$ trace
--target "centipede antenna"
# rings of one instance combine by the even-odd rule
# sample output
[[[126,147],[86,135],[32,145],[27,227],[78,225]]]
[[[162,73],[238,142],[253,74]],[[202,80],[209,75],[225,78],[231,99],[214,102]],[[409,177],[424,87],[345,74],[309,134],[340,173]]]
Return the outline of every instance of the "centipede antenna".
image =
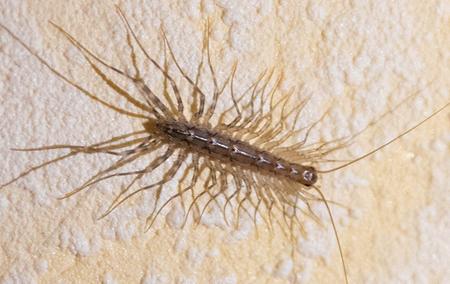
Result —
[[[312,188],[316,189],[315,190],[320,196],[326,207],[333,229],[338,246],[340,256],[343,270],[345,278],[345,283],[348,284],[348,279],[345,261],[344,259],[342,247],[340,241],[334,219],[331,212],[331,208],[330,208],[326,198],[325,197],[321,190],[317,187],[313,185]]]
[[[388,146],[406,135],[419,127],[429,120],[437,115],[445,109],[450,105],[450,101],[442,107],[409,129],[396,137],[390,140],[384,144],[357,158],[343,165],[333,168],[325,170],[321,170],[317,169],[318,174],[319,173],[329,173],[344,168],[353,164],[367,157]]]

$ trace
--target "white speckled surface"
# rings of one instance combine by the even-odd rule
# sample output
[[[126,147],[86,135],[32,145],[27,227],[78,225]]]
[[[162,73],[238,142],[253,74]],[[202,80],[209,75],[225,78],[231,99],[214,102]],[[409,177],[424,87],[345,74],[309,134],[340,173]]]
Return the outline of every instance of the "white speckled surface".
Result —
[[[212,37],[217,66],[228,66],[239,59],[239,81],[249,82],[265,68],[276,66],[285,70],[284,90],[297,85],[299,96],[313,95],[304,119],[318,119],[331,103],[331,115],[313,136],[331,139],[356,132],[414,92],[420,91],[418,97],[406,102],[357,139],[351,149],[340,152],[339,158],[354,157],[379,145],[408,128],[450,100],[450,29],[450,5],[445,1],[358,1],[350,3],[325,1],[247,1],[206,1],[117,2],[136,26],[137,31],[150,50],[159,51],[158,29],[162,21],[177,54],[188,69],[197,63],[203,20],[209,15],[215,26]],[[199,225],[179,229],[181,211],[174,205],[148,234],[143,231],[144,219],[151,208],[152,194],[139,196],[98,222],[97,217],[107,207],[115,189],[122,185],[120,180],[104,183],[75,197],[61,201],[56,199],[76,186],[109,160],[105,156],[74,158],[41,170],[0,191],[0,281],[6,283],[282,283],[290,282],[294,270],[304,283],[344,283],[335,241],[322,205],[316,206],[319,215],[323,216],[325,228],[308,221],[305,225],[306,237],[298,240],[299,255],[292,260],[290,241],[278,232],[269,234],[263,226],[256,232],[250,222],[237,231],[227,227],[214,211]],[[345,205],[349,209],[333,206],[333,212],[338,223],[351,283],[450,283],[450,243],[449,178],[450,168],[450,116],[447,110],[406,137],[372,157],[336,173],[323,176],[322,188],[328,198]],[[58,143],[92,143],[139,127],[134,121],[98,106],[49,72],[0,29],[0,155],[3,165],[0,176],[1,184],[24,169],[55,155],[52,153],[13,153],[9,148]],[[78,53],[48,23],[49,19],[63,26],[80,40],[109,60],[119,64],[125,50],[118,18],[111,3],[82,1],[3,1],[0,5],[0,22],[8,27],[55,67],[91,90],[107,95],[106,89],[94,77]]]

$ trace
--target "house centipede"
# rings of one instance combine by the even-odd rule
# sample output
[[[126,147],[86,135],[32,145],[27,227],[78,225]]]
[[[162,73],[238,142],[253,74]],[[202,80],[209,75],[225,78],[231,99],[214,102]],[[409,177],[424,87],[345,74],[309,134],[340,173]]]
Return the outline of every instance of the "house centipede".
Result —
[[[233,82],[237,66],[233,66],[232,71],[221,87],[214,79],[214,93],[212,105],[205,106],[206,95],[199,87],[200,70],[195,80],[187,76],[177,62],[164,32],[163,39],[169,55],[181,75],[192,88],[192,96],[198,101],[198,105],[192,107],[195,111],[190,119],[184,117],[185,107],[177,85],[168,72],[167,68],[158,63],[147,54],[131,28],[127,20],[119,10],[120,15],[127,30],[127,41],[131,51],[130,57],[133,64],[134,76],[110,65],[91,52],[59,26],[53,24],[82,54],[98,76],[107,78],[98,66],[103,66],[131,80],[146,103],[142,103],[130,96],[112,81],[105,80],[109,86],[127,99],[132,104],[151,114],[152,118],[146,117],[116,108],[120,112],[145,119],[144,131],[132,134],[154,134],[131,140],[126,140],[116,144],[111,144],[127,137],[118,137],[89,146],[69,145],[58,145],[36,148],[22,149],[28,151],[67,149],[71,152],[50,162],[81,154],[102,153],[120,157],[118,162],[95,175],[79,187],[66,194],[65,199],[101,181],[118,176],[135,176],[130,184],[124,188],[101,217],[105,217],[131,197],[145,190],[156,189],[156,202],[153,211],[147,220],[149,229],[156,218],[169,202],[192,190],[198,179],[203,168],[194,163],[193,170],[199,174],[193,174],[191,183],[161,205],[157,204],[165,183],[174,177],[187,155],[192,154],[192,149],[202,153],[197,159],[208,155],[219,161],[210,160],[206,162],[209,169],[214,169],[205,183],[206,189],[193,197],[193,201],[188,206],[187,214],[197,206],[196,201],[204,195],[210,195],[204,208],[197,208],[200,218],[210,202],[216,202],[219,195],[224,195],[228,180],[220,172],[232,176],[237,189],[225,198],[226,202],[223,211],[225,216],[227,205],[243,191],[245,196],[239,200],[236,217],[242,210],[246,210],[243,206],[244,202],[248,202],[255,208],[255,214],[246,212],[253,217],[263,204],[269,212],[280,203],[284,204],[279,208],[287,219],[294,221],[295,216],[290,215],[290,210],[303,210],[295,205],[299,198],[307,204],[311,201],[324,201],[328,208],[327,200],[316,187],[319,196],[312,195],[306,188],[314,185],[317,179],[316,169],[308,164],[316,164],[325,156],[333,151],[340,149],[343,145],[335,146],[329,142],[302,149],[298,155],[297,160],[307,160],[307,164],[293,163],[282,157],[293,150],[305,146],[308,135],[300,142],[287,148],[277,148],[294,135],[286,132],[278,141],[269,140],[286,130],[284,122],[289,117],[299,118],[305,101],[298,102],[291,110],[287,110],[291,96],[286,96],[284,100],[275,102],[277,83],[268,90],[272,72],[266,77],[262,73],[249,89],[251,100],[240,109],[240,104],[247,92],[236,98],[233,90]],[[136,50],[141,50],[169,82],[176,103],[167,97],[168,106],[143,81],[136,63]],[[234,119],[226,123],[219,120],[219,125],[212,127],[208,120],[214,115],[216,104],[227,86],[231,88],[233,105],[227,112],[235,111],[237,115]],[[145,169],[129,172],[110,173],[145,154],[151,153],[151,149],[158,149],[168,144],[173,146],[156,158]],[[161,180],[128,193],[137,180],[161,165],[176,153],[175,161]],[[214,69],[210,61],[208,39],[209,27],[207,27],[203,47],[208,67],[214,78]],[[301,194],[293,201],[274,189],[284,188],[290,193],[295,192]],[[263,172],[263,182],[258,184],[257,178],[245,175],[252,173],[255,169]],[[243,138],[245,133],[257,142],[251,145],[234,132],[240,133]],[[239,169],[244,168],[243,175],[239,178],[238,170],[230,165],[230,161],[239,164]],[[273,113],[281,112],[279,121],[272,125]],[[260,190],[263,184],[270,187],[270,195]],[[355,162],[381,149],[381,147],[351,162]],[[264,109],[267,92],[270,108]],[[258,192],[256,202],[250,198],[253,192]],[[255,110],[254,103],[260,99],[260,108]],[[31,171],[27,171],[17,177],[14,181],[23,177]],[[119,151],[124,147],[136,146],[130,150]],[[82,92],[89,96],[89,92],[75,85]],[[64,80],[65,76],[52,70],[55,74]],[[244,110],[251,112],[249,116],[243,117]],[[312,210],[307,208],[307,214],[314,217]],[[325,173],[329,170],[319,170],[318,173]],[[272,221],[269,217],[267,224],[271,226]],[[218,191],[213,193],[213,187],[218,187]],[[384,147],[400,137],[381,146]],[[100,102],[108,107],[113,107],[104,102]],[[154,139],[153,135],[165,138]],[[348,164],[332,169],[337,170]],[[296,182],[296,187],[292,186],[291,182]],[[198,71],[204,63],[200,62]],[[414,127],[401,135],[409,133]],[[132,46],[133,39],[137,46]],[[306,129],[307,134],[312,126]]]

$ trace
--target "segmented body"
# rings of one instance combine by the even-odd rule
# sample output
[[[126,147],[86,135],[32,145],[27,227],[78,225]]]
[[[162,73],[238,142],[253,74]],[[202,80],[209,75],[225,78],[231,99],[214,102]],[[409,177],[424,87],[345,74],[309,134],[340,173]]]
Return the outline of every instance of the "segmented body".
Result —
[[[202,152],[226,162],[237,163],[244,167],[248,167],[270,174],[280,175],[307,186],[313,185],[317,180],[316,170],[312,167],[289,162],[285,159],[279,157],[243,141],[237,140],[229,137],[225,134],[217,132],[185,122],[169,121],[165,121],[156,123],[156,128],[170,137],[175,143],[184,142],[196,152]]]

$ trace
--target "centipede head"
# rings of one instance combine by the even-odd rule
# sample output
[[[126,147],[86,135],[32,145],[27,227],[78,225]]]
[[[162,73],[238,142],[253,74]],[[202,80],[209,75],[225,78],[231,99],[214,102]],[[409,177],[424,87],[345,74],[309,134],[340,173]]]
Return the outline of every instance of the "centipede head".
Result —
[[[313,185],[317,182],[318,178],[317,172],[315,168],[313,167],[307,166],[297,165],[293,164],[295,165],[291,165],[290,177],[294,179],[298,182],[308,187]]]

